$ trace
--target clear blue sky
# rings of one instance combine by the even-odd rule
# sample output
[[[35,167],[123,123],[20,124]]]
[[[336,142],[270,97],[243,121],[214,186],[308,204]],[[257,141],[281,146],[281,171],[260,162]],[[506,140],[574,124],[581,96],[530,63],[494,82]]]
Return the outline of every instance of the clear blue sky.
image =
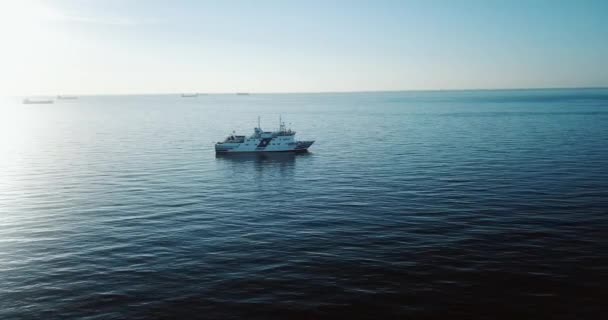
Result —
[[[73,0],[35,1],[0,3],[0,32],[7,49],[0,60],[2,88],[8,94],[220,92],[293,92],[438,89],[554,87],[608,86],[608,1],[463,1],[185,1]]]

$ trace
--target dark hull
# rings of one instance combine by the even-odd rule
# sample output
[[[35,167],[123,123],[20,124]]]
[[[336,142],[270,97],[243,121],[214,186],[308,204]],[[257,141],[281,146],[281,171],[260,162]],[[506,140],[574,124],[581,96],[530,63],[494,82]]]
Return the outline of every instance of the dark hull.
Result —
[[[217,151],[216,149],[216,154],[220,154],[224,155],[229,154],[262,154],[283,153],[306,153],[308,152],[308,148],[304,149],[287,150],[275,151],[241,151],[237,152],[231,151]]]

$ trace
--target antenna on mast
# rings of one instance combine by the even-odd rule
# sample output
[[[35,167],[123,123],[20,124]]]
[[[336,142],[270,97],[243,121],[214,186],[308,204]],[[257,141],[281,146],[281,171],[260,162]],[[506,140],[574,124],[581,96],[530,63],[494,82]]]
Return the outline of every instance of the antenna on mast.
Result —
[[[258,116],[258,128],[261,129],[260,122],[260,116]]]

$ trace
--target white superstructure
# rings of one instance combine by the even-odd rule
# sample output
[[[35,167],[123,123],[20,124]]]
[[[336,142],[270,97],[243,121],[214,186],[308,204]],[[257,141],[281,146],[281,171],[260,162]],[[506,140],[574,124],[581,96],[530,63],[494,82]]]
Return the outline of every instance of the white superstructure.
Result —
[[[295,140],[295,136],[296,132],[286,128],[281,120],[278,131],[263,131],[260,126],[258,118],[258,127],[254,128],[254,133],[250,136],[235,135],[234,133],[221,142],[216,142],[215,147],[216,153],[260,152],[306,152],[309,147],[315,142],[313,141],[299,141]]]

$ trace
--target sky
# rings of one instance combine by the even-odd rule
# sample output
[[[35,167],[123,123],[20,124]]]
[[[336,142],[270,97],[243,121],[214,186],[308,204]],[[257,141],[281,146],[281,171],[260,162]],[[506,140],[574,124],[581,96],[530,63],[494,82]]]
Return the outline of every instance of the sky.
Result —
[[[177,93],[188,92],[224,93],[239,92],[310,92],[567,87],[608,87],[608,1],[524,0],[382,1],[288,1],[245,1],[27,0],[0,0],[0,95]]]

